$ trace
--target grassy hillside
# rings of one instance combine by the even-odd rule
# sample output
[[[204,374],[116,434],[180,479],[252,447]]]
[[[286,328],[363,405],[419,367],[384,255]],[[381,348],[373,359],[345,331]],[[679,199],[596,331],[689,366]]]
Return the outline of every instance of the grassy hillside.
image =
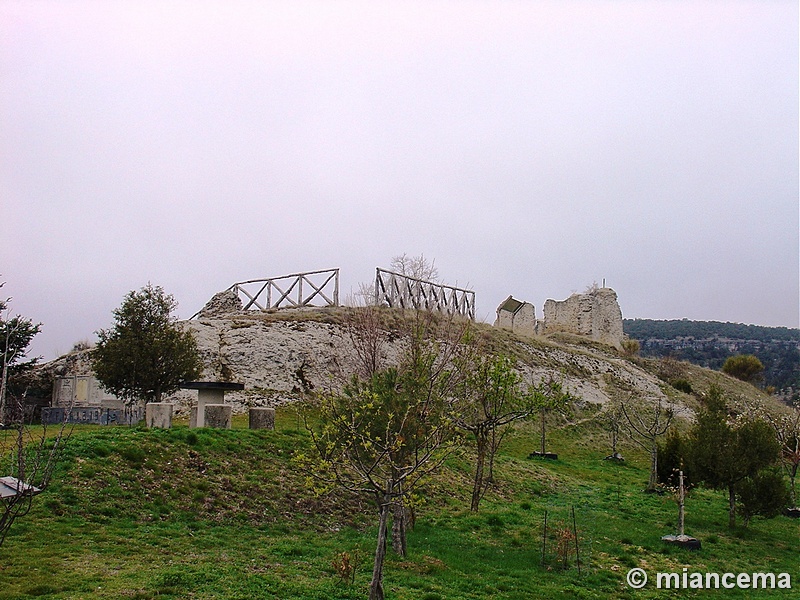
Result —
[[[276,431],[248,431],[240,416],[231,430],[192,430],[180,425],[170,430],[85,426],[76,429],[50,488],[37,499],[32,513],[17,523],[0,550],[0,598],[281,598],[365,598],[375,541],[374,508],[339,493],[316,499],[291,460],[293,453],[307,447],[309,441],[292,407],[278,410]],[[409,556],[403,560],[390,553],[384,576],[388,599],[664,598],[652,584],[640,591],[629,590],[624,577],[631,567],[643,567],[653,579],[656,571],[789,572],[800,586],[797,556],[800,525],[786,517],[754,521],[748,529],[727,530],[727,502],[721,493],[695,489],[687,502],[687,532],[703,540],[703,550],[693,553],[664,545],[659,537],[676,531],[677,507],[670,497],[641,493],[647,481],[647,459],[633,447],[623,446],[624,465],[602,460],[610,452],[607,437],[589,412],[550,429],[550,450],[559,453],[559,460],[542,462],[526,458],[537,445],[537,423],[527,423],[516,429],[502,449],[496,466],[497,481],[477,514],[469,512],[470,452],[451,458],[442,474],[424,490],[425,501],[417,512],[416,527],[409,534]],[[357,563],[354,585],[340,580],[333,567],[346,551]],[[733,589],[724,591],[725,598],[792,597],[781,590],[754,591]],[[573,507],[580,555],[580,573],[570,537]],[[543,523],[546,512],[550,531],[543,557]],[[671,592],[670,597],[690,597],[688,592]]]

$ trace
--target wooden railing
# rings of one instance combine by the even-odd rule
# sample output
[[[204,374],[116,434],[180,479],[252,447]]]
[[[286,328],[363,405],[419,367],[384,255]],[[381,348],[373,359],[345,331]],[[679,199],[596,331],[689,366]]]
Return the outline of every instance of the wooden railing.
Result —
[[[377,268],[375,284],[375,296],[374,300],[376,305],[386,304],[390,307],[397,308],[409,308],[430,310],[442,312],[448,314],[457,314],[475,320],[475,292],[473,291],[422,280],[397,273]]]
[[[272,278],[253,280],[235,283],[228,289],[236,292],[243,301],[244,310],[257,309],[264,311],[275,308],[296,308],[312,306],[318,306],[313,301],[322,301],[324,306],[339,306],[339,269],[332,269],[299,273]]]

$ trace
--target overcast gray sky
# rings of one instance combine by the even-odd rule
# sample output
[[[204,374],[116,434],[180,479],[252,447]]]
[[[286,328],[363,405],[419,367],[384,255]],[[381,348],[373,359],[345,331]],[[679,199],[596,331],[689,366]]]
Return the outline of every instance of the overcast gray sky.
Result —
[[[181,318],[195,313],[214,293],[242,280],[339,266],[345,294],[401,252],[433,258],[444,281],[476,290],[478,318],[492,321],[495,309],[510,293],[541,308],[547,298],[562,299],[603,279],[617,291],[624,317],[711,320],[798,327],[798,3],[794,1],[527,1],[319,2],[119,0],[0,1],[0,274],[14,311],[44,324],[31,350],[50,359],[112,323],[112,313],[127,292],[152,281],[177,297]]]

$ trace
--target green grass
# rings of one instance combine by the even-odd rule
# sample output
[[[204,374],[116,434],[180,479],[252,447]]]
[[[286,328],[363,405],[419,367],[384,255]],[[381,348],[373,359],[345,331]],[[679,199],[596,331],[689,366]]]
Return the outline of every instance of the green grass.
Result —
[[[167,431],[120,427],[77,427],[50,488],[37,498],[31,514],[17,522],[0,550],[0,598],[135,598],[139,599],[364,598],[370,578],[375,539],[375,508],[338,493],[316,499],[292,462],[292,455],[307,448],[308,439],[291,410],[278,410],[276,432],[249,431],[238,418],[233,430],[190,430],[182,425]],[[532,598],[793,597],[783,590],[659,591],[650,586],[638,592],[626,587],[625,576],[630,567],[643,567],[652,578],[656,571],[789,572],[800,586],[797,555],[800,525],[786,517],[754,521],[748,529],[727,530],[726,498],[718,492],[694,489],[687,502],[687,532],[703,541],[703,550],[694,553],[664,545],[659,537],[676,531],[677,508],[670,497],[641,493],[647,481],[647,458],[631,447],[623,447],[624,465],[601,460],[609,451],[604,435],[590,422],[548,431],[549,450],[559,453],[559,461],[530,460],[526,457],[538,444],[536,422],[521,426],[508,440],[496,462],[496,485],[486,496],[478,514],[469,512],[471,455],[453,456],[442,476],[428,485],[408,540],[409,556],[404,559],[389,553],[384,575],[387,599],[528,599]],[[574,551],[568,552],[566,569],[557,551],[558,540],[573,530],[573,508],[582,563],[579,575]],[[355,585],[339,581],[332,564],[345,551],[357,558]],[[544,566],[542,562],[543,521],[546,512],[549,526]]]

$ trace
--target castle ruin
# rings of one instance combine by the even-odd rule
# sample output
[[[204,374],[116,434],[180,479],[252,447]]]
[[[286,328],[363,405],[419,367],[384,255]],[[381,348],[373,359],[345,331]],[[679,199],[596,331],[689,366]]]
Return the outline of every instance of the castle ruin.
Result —
[[[603,287],[594,289],[582,294],[574,294],[562,301],[549,299],[544,303],[542,320],[536,319],[534,306],[530,303],[517,300],[510,296],[498,307],[496,320],[494,325],[527,335],[545,335],[558,332],[563,332],[587,337],[596,341],[620,348],[624,337],[621,310],[618,303],[616,292],[610,288]]]

